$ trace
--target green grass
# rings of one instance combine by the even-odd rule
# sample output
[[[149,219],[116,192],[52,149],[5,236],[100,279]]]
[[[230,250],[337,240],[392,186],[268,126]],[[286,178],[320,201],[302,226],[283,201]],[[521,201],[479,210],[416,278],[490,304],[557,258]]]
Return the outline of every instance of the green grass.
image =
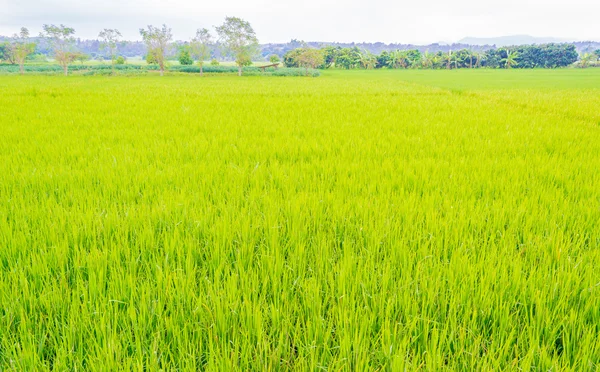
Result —
[[[357,370],[598,370],[600,349],[600,70],[562,70],[558,71],[414,71],[326,72],[319,78],[156,76],[120,77],[0,76],[0,358],[0,370]]]

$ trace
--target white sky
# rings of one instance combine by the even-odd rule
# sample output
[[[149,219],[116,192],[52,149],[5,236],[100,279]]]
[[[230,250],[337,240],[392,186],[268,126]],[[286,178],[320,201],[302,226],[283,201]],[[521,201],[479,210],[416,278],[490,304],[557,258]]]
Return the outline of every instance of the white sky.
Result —
[[[140,40],[138,29],[148,24],[158,25],[165,23],[173,29],[175,40],[187,40],[194,35],[197,28],[219,25],[225,16],[236,16],[248,20],[253,26],[261,43],[274,42],[287,42],[293,38],[306,41],[355,42],[391,42],[425,44],[441,41],[456,41],[466,36],[487,37],[521,34],[543,37],[555,37],[571,40],[600,40],[600,0],[427,0],[423,1],[375,0],[295,0],[231,0],[213,1],[179,0],[0,0],[0,35],[10,36],[22,26],[28,27],[33,35],[37,35],[44,23],[65,24],[75,28],[77,37],[84,39],[96,38],[102,28],[118,28],[127,40]]]

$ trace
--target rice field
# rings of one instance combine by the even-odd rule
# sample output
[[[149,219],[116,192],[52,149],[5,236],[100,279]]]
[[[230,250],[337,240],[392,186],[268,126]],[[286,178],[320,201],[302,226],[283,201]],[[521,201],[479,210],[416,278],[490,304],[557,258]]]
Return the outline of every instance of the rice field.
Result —
[[[0,370],[293,370],[306,371],[495,370],[600,370],[600,69],[515,71],[324,71],[320,77],[148,76],[118,77],[0,76]]]

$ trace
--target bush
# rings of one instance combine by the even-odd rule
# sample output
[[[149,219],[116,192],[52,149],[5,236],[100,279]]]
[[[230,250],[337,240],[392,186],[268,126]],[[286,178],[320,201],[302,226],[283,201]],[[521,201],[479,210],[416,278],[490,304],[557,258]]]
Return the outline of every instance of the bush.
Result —
[[[119,65],[124,65],[126,61],[125,57],[121,56],[118,56],[115,61],[116,64]]]
[[[179,54],[179,55],[178,59],[180,64],[185,66],[189,66],[193,64],[193,60],[190,55],[190,53],[188,49],[182,49]]]
[[[213,58],[210,63],[211,66],[218,66],[220,65],[219,61]]]

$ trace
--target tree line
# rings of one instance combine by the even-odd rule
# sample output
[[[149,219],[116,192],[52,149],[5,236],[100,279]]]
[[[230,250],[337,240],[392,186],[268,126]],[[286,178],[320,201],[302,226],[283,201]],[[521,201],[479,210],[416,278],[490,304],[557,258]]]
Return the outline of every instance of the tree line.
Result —
[[[570,44],[543,44],[541,45],[526,45],[486,50],[482,52],[465,49],[455,51],[431,53],[414,49],[408,50],[384,51],[377,55],[365,50],[357,48],[326,47],[320,48],[300,47],[286,53],[283,57],[283,62],[286,67],[325,68],[358,69],[444,69],[479,68],[556,68],[569,66],[579,61],[578,67],[589,67],[592,63],[600,61],[600,49],[592,53],[586,53],[579,55],[574,45]]]
[[[232,56],[238,68],[238,74],[242,76],[242,67],[252,65],[252,58],[258,53],[258,40],[255,32],[249,22],[237,17],[226,17],[223,24],[215,28],[218,44],[227,53]],[[76,60],[84,61],[90,57],[75,49],[75,29],[64,25],[44,24],[39,37],[47,42],[52,55],[57,63],[63,68],[64,74],[68,76],[68,66]],[[158,27],[150,25],[139,30],[141,36],[146,47],[146,59],[149,63],[158,65],[161,77],[164,73],[167,58],[173,45],[172,29],[165,25]],[[26,59],[36,51],[36,41],[31,38],[28,28],[23,27],[19,34],[15,34],[10,42],[0,44],[0,61],[4,60],[19,65],[21,74],[24,74],[24,66]],[[192,62],[196,60],[200,68],[200,74],[203,74],[203,62],[210,57],[211,50],[216,45],[212,35],[207,28],[200,28],[189,42],[185,43],[185,48],[180,49],[180,59],[184,58]],[[113,66],[125,59],[117,54],[122,41],[122,35],[118,29],[105,29],[99,32],[100,47],[108,53]]]
[[[574,44],[555,44],[529,45],[488,49],[464,48],[457,50],[431,52],[412,49],[384,50],[378,54],[356,47],[326,46],[318,48],[292,39],[293,48],[282,55],[285,67],[298,67],[309,68],[374,69],[388,68],[395,69],[421,68],[436,69],[479,68],[553,68],[569,66],[578,61],[579,68],[597,65],[600,58],[600,49],[579,55]],[[230,56],[238,67],[238,74],[242,75],[242,67],[251,65],[254,58],[260,55],[260,49],[256,35],[250,23],[238,17],[226,17],[223,24],[214,28],[216,39],[206,27],[198,29],[195,36],[186,42],[174,42],[171,29],[165,25],[158,27],[150,25],[139,30],[143,41],[145,58],[148,63],[157,65],[161,75],[164,74],[167,60],[173,56],[172,50],[177,49],[176,56],[182,65],[198,64],[202,75],[204,62],[219,51],[220,56]],[[45,25],[38,38],[31,37],[28,29],[23,27],[9,42],[0,43],[0,60],[19,65],[20,72],[24,73],[24,64],[39,48],[40,41],[44,42],[44,51],[53,56],[67,76],[69,65],[76,61],[84,62],[92,57],[76,49],[75,29],[62,25]],[[110,60],[112,66],[125,63],[125,58],[120,51],[124,44],[121,33],[116,29],[104,29],[98,33],[98,46]],[[273,63],[279,63],[279,55],[272,54],[267,58]],[[219,63],[213,59],[213,64]]]

